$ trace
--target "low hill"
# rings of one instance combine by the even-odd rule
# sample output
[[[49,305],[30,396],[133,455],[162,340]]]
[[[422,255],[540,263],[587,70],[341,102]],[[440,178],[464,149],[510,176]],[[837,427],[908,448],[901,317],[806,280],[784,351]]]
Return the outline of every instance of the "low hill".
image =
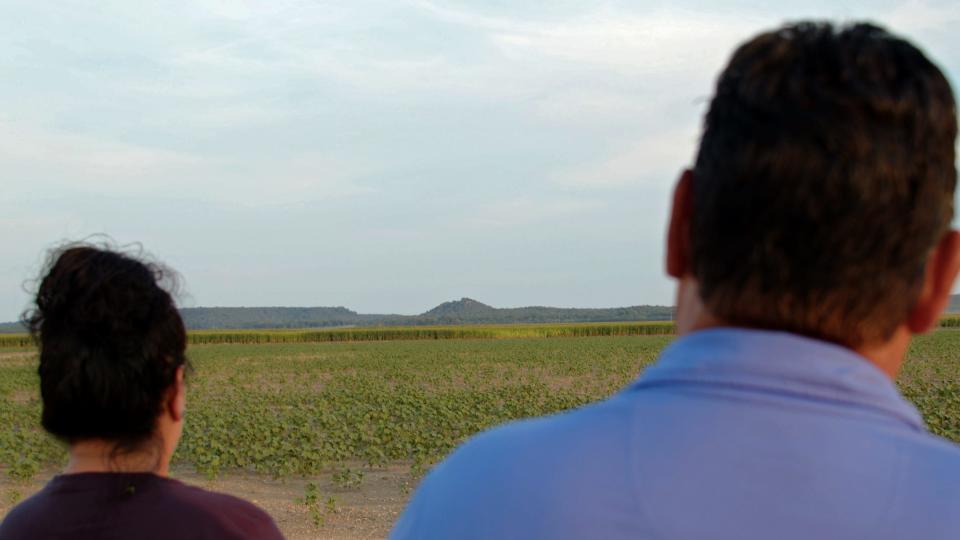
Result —
[[[671,320],[674,309],[664,306],[638,306],[603,309],[578,309],[537,306],[516,308],[496,308],[469,298],[462,298],[456,301],[445,302],[419,315],[361,314],[344,307],[207,307],[182,308],[181,313],[188,329],[238,329],[307,328],[483,324],[651,321]],[[0,333],[24,332],[24,328],[19,323],[1,323]]]
[[[469,298],[462,298],[455,301],[445,302],[419,315],[361,314],[342,307],[330,308],[290,308],[284,307],[252,308],[186,308],[182,310],[186,325],[191,329],[291,328],[366,326],[377,326],[542,323],[643,321],[671,320],[673,308],[661,306],[639,306],[604,309],[579,309],[544,307],[496,308]]]
[[[359,314],[344,307],[314,307],[310,308],[290,307],[198,307],[194,308],[182,308],[181,313],[185,324],[189,329],[302,328],[324,326],[352,326],[358,324]]]
[[[469,298],[462,298],[456,301],[445,302],[422,314],[418,317],[436,320],[452,319],[459,320],[480,320],[495,317],[499,311],[503,311],[480,302]]]
[[[414,317],[416,324],[489,324],[588,322],[645,321],[672,320],[673,308],[664,306],[633,306],[629,307],[589,309],[579,308],[562,308],[539,306],[512,308],[495,308],[469,298],[463,298],[458,301],[446,302],[420,315]]]
[[[26,328],[18,322],[9,322],[7,323],[0,323],[0,333],[22,333],[26,332]]]
[[[465,324],[566,323],[643,321],[657,321],[672,320],[673,307],[644,305],[613,308],[560,308],[541,306],[510,308],[496,308],[470,298],[461,298],[460,300],[445,302],[419,315],[361,314],[344,307],[209,307],[185,308],[181,310],[185,323],[189,329],[231,329],[308,328],[389,326],[453,325]],[[25,333],[25,328],[17,322],[0,323],[0,333]],[[947,312],[960,315],[960,294],[951,296]]]

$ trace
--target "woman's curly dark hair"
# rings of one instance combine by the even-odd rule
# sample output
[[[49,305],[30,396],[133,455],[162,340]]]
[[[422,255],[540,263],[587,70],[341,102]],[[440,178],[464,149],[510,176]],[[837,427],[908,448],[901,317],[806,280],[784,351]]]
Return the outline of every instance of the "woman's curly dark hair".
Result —
[[[97,438],[133,446],[151,437],[167,391],[175,381],[177,368],[187,365],[185,327],[171,295],[160,283],[175,282],[175,274],[161,265],[144,261],[108,247],[88,244],[73,244],[51,251],[35,299],[35,307],[24,314],[24,321],[40,349],[39,376],[43,406],[42,425],[50,433],[67,442]]]

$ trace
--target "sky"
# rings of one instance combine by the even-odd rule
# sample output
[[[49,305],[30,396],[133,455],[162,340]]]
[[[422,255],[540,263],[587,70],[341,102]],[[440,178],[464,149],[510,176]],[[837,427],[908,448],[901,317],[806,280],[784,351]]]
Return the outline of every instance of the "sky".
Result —
[[[597,307],[673,303],[673,286],[663,273],[663,239],[671,185],[692,159],[715,78],[736,44],[763,30],[795,19],[874,20],[915,41],[945,70],[955,87],[960,77],[960,1],[695,1],[645,2],[354,0],[350,2],[197,0],[64,2],[0,1],[0,246],[0,321],[16,319],[25,307],[46,250],[64,241],[106,233],[118,244],[136,243],[181,274],[183,306],[345,306],[363,313],[420,313],[441,302],[466,296],[500,307],[535,305]]]

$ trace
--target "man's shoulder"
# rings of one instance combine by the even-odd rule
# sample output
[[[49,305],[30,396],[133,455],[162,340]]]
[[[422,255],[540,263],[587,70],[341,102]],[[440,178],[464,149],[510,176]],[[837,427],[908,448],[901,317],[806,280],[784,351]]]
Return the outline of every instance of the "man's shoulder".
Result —
[[[422,483],[394,531],[393,538],[561,537],[561,529],[578,526],[561,518],[542,520],[538,516],[582,516],[618,511],[623,504],[630,504],[631,476],[627,473],[629,458],[629,430],[625,427],[631,420],[631,405],[619,395],[609,400],[552,416],[509,423],[473,437],[432,470]],[[592,528],[604,520],[596,516]]]
[[[911,469],[910,477],[918,481],[931,481],[938,484],[943,480],[950,479],[953,493],[960,497],[960,447],[957,443],[937,435],[924,433],[917,437],[911,437],[909,443],[902,448],[908,457],[907,461]],[[958,502],[956,498],[954,502]]]
[[[629,431],[627,427],[631,420],[631,404],[618,394],[610,399],[554,415],[511,422],[484,432],[469,440],[450,457],[448,469],[454,469],[462,462],[472,468],[483,463],[503,469],[514,467],[537,471],[547,459],[569,459],[584,455],[614,459],[625,457],[624,450],[629,441]]]

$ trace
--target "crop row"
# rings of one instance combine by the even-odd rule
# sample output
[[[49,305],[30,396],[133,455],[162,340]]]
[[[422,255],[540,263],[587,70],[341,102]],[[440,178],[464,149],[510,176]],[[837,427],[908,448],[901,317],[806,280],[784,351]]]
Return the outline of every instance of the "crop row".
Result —
[[[319,343],[331,342],[422,340],[467,339],[498,339],[654,335],[667,335],[675,333],[673,322],[661,322],[592,323],[570,324],[424,326],[336,328],[330,329],[273,330],[199,330],[189,332],[189,342],[196,345],[215,344]],[[32,346],[31,338],[25,334],[0,334],[0,347],[22,348]]]
[[[468,339],[506,339],[572,337],[671,335],[675,333],[675,324],[669,321],[551,324],[483,325],[440,326],[366,327],[322,329],[276,330],[198,330],[189,332],[189,343],[195,345],[230,344],[274,344],[425,340]],[[34,346],[31,338],[25,334],[0,334],[0,348],[28,348]],[[940,328],[960,328],[960,316],[950,315],[940,320]]]

